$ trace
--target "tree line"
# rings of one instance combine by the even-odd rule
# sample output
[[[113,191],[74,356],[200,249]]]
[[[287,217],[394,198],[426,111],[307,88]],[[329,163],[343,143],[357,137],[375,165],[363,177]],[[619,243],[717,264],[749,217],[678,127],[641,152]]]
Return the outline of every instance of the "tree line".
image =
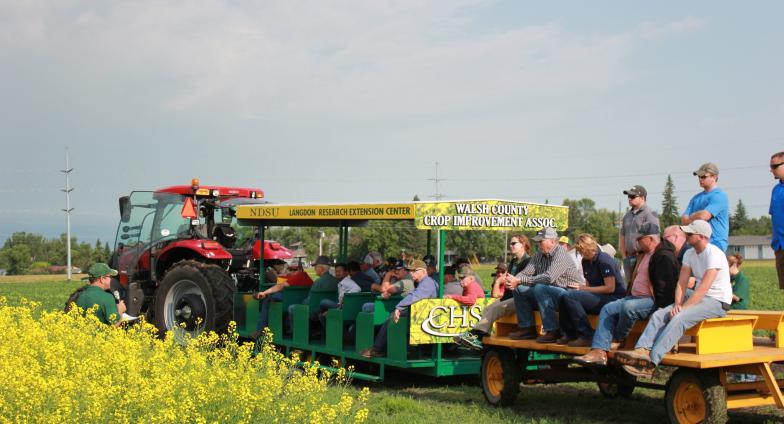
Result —
[[[367,252],[381,252],[387,257],[423,257],[427,252],[427,232],[418,230],[409,222],[387,221],[372,221],[365,227],[355,227],[350,230],[348,252],[350,259],[361,260]],[[47,239],[38,234],[19,232],[11,236],[0,250],[0,268],[6,269],[9,274],[46,273],[50,265],[64,265],[66,261],[66,235],[53,239]],[[597,207],[593,199],[583,198],[579,199],[564,199],[562,205],[569,207],[569,228],[563,233],[573,239],[581,233],[592,233],[602,244],[610,243],[617,249],[619,227],[622,216],[619,212]],[[490,262],[504,258],[509,234],[495,231],[471,231],[457,232],[449,231],[446,236],[446,250],[458,256]],[[338,252],[338,232],[337,228],[282,227],[270,229],[264,237],[279,241],[285,246],[302,243],[308,259],[313,260],[318,255],[319,240],[322,245],[322,253],[335,258]],[[771,220],[769,216],[750,219],[740,198],[730,218],[730,235],[769,235],[771,231]],[[72,238],[72,264],[85,270],[92,262],[103,261],[108,263],[111,253],[108,243],[102,244],[99,239],[93,244],[85,242],[77,243],[76,238]],[[659,217],[662,228],[680,223],[680,213],[672,179],[668,174],[664,188]],[[245,227],[238,230],[241,239],[253,236],[254,229]],[[431,240],[431,249],[435,250],[436,239],[434,233]]]
[[[67,260],[67,238],[64,233],[58,238],[48,239],[39,234],[23,232],[16,232],[6,240],[0,251],[0,269],[5,269],[9,275],[34,274],[65,273]],[[72,237],[71,242],[72,265],[85,271],[93,262],[108,262],[111,254],[109,243],[102,243],[99,238],[94,244],[78,241],[76,237]],[[59,266],[62,268],[53,270],[51,266]]]

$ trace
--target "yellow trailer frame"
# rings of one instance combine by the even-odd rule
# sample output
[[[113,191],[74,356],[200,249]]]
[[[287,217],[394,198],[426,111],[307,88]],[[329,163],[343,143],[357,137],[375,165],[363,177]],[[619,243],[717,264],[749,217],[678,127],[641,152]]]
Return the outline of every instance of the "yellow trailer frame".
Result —
[[[636,385],[665,390],[665,404],[669,421],[676,423],[723,422],[727,419],[727,410],[761,406],[774,406],[784,409],[784,380],[775,378],[771,365],[784,362],[784,342],[779,335],[784,326],[784,311],[730,311],[727,317],[706,320],[688,330],[675,352],[666,354],[661,364],[677,368],[665,385],[637,381],[612,361],[617,350],[608,351],[608,367],[572,366],[572,357],[587,353],[590,348],[538,343],[533,340],[512,340],[506,336],[516,328],[516,316],[509,316],[497,321],[495,334],[483,338],[482,385],[486,399],[493,405],[509,405],[515,400],[521,383],[552,383],[572,381],[596,381],[603,394],[629,396]],[[562,359],[545,364],[544,370],[529,371],[524,368],[530,364],[522,360],[531,352],[562,354]],[[636,323],[623,348],[631,349],[647,323],[642,321]],[[727,376],[732,373],[756,375],[757,381],[734,382]],[[753,330],[771,330],[777,332],[774,340],[753,336]],[[591,321],[595,327],[597,316],[591,316]]]

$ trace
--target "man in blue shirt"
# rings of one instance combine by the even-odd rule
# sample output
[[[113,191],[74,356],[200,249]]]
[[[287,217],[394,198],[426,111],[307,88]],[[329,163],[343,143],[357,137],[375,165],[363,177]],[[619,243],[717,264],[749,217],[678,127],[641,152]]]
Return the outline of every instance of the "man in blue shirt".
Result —
[[[359,353],[364,357],[371,358],[373,357],[385,356],[387,343],[387,330],[390,320],[397,323],[401,316],[406,316],[410,313],[408,307],[419,300],[438,297],[438,283],[427,275],[427,265],[422,260],[415,260],[410,263],[408,267],[410,274],[414,281],[418,284],[415,290],[409,294],[399,302],[390,316],[380,328],[374,342],[374,346],[366,349]]]
[[[774,178],[779,180],[779,183],[775,185],[772,191],[769,213],[772,219],[772,235],[771,246],[775,253],[776,265],[780,289],[784,289],[784,151],[771,155],[770,164],[770,170]]]
[[[699,184],[703,191],[695,195],[690,201],[681,218],[682,225],[689,225],[696,220],[705,220],[711,225],[712,233],[710,243],[718,247],[722,251],[726,251],[728,245],[729,227],[729,202],[726,193],[717,186],[719,171],[717,165],[713,163],[705,163],[692,174],[699,178]]]

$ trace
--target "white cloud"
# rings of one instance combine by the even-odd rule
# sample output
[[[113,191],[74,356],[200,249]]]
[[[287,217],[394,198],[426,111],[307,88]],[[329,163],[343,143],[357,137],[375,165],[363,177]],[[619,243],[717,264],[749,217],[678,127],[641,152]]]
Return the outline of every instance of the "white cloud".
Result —
[[[625,35],[585,36],[571,34],[555,23],[503,31],[466,35],[471,9],[482,2],[351,2],[284,2],[268,4],[198,1],[187,3],[138,2],[96,3],[85,1],[15,9],[18,37],[4,37],[4,45],[31,51],[63,66],[44,73],[43,78],[61,82],[62,97],[71,98],[111,103],[118,95],[147,110],[189,116],[237,116],[253,119],[262,117],[340,119],[373,119],[446,114],[518,103],[532,104],[567,98],[597,96],[627,77],[621,59],[630,48],[631,38]]]
[[[702,18],[688,17],[677,21],[660,24],[647,22],[640,25],[639,29],[639,33],[642,38],[646,40],[655,40],[664,38],[676,34],[687,32],[692,32],[701,29],[706,25],[706,21]]]

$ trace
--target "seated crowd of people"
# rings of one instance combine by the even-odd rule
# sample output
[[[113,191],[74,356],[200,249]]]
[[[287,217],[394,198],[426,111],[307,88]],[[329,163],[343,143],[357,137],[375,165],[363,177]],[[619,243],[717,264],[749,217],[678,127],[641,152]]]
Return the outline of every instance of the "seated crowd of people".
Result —
[[[419,260],[412,260],[407,263],[401,259],[389,258],[385,263],[380,254],[372,252],[366,255],[361,262],[333,263],[327,256],[320,256],[313,262],[315,281],[297,264],[288,264],[281,260],[269,260],[265,262],[267,288],[254,294],[255,298],[261,301],[257,331],[249,336],[256,340],[269,324],[269,313],[271,302],[283,300],[283,290],[290,286],[310,286],[310,292],[334,292],[337,297],[321,299],[317,310],[311,311],[310,320],[320,324],[313,333],[321,333],[326,325],[326,316],[329,310],[343,307],[345,295],[351,293],[372,293],[384,299],[399,295],[400,299],[388,320],[397,322],[401,316],[408,316],[408,306],[420,300],[439,297],[438,279],[440,274],[435,258],[430,254]],[[480,279],[467,260],[457,258],[452,265],[444,268],[444,283],[442,297],[470,306],[485,295]],[[379,328],[374,346],[362,352],[364,356],[380,356],[385,353],[387,322]],[[374,312],[375,302],[367,302],[361,308],[362,312]],[[291,318],[296,305],[289,305],[287,326],[292,327]],[[310,304],[309,295],[301,303]]]
[[[526,264],[520,269],[514,259],[508,267],[499,265],[493,286],[493,295],[501,300],[486,307],[480,320],[468,331],[455,337],[455,343],[478,350],[482,350],[482,338],[490,334],[494,322],[504,316],[516,314],[518,329],[506,335],[511,339],[561,344],[573,347],[591,347],[588,353],[574,358],[580,365],[607,366],[607,352],[621,347],[637,320],[649,320],[633,350],[616,352],[616,357],[627,372],[638,377],[650,377],[666,353],[670,352],[688,329],[705,319],[723,317],[731,308],[746,309],[749,301],[748,282],[739,269],[743,259],[738,255],[725,255],[721,249],[710,243],[712,228],[705,220],[696,220],[687,225],[666,227],[661,238],[659,225],[647,222],[637,229],[636,242],[637,257],[627,283],[618,263],[591,234],[581,234],[576,239],[573,252],[569,252],[554,228],[543,228],[533,239],[539,246],[537,254],[519,256]],[[527,239],[523,235],[512,237],[511,249],[514,253],[518,243],[526,247]],[[539,312],[543,334],[537,330],[534,313]],[[596,329],[590,324],[589,315],[599,315]],[[578,255],[581,259],[579,269],[573,259]]]
[[[485,305],[480,318],[470,330],[454,337],[455,344],[477,350],[482,350],[482,338],[491,334],[495,322],[502,317],[516,314],[518,328],[507,338],[590,348],[589,352],[574,359],[579,364],[594,366],[607,366],[608,352],[621,347],[637,320],[648,320],[647,326],[632,350],[617,352],[615,356],[628,372],[636,376],[648,377],[689,328],[705,319],[724,316],[730,308],[746,309],[749,301],[748,282],[740,270],[742,256],[728,256],[712,242],[712,226],[704,220],[696,219],[683,226],[674,225],[661,230],[656,219],[641,221],[619,241],[625,255],[622,263],[615,259],[615,249],[609,244],[602,245],[592,234],[580,234],[573,241],[551,228],[543,228],[531,239],[537,246],[535,254],[526,234],[512,234],[509,240],[510,262],[496,265],[488,291],[496,301]],[[439,271],[435,258],[430,255],[407,262],[392,257],[386,261],[377,253],[369,253],[360,261],[333,264],[329,258],[320,255],[313,263],[317,277],[314,282],[300,267],[272,262],[267,273],[268,282],[279,282],[255,295],[262,302],[256,337],[268,322],[269,302],[282,299],[283,288],[287,286],[311,286],[315,289],[336,291],[336,300],[325,298],[311,314],[311,321],[324,327],[326,314],[331,309],[342,308],[346,293],[373,293],[386,300],[397,295],[401,298],[377,333],[373,346],[361,351],[363,357],[385,356],[388,324],[408,315],[410,306],[419,300],[439,297]],[[444,281],[442,297],[470,306],[486,294],[480,278],[467,260],[458,259],[443,270]],[[635,186],[628,191],[630,204],[646,193],[643,187]],[[374,312],[375,302],[366,302],[360,309],[364,312]],[[533,311],[538,311],[542,328],[540,333]],[[592,327],[589,315],[598,315],[598,323]]]

